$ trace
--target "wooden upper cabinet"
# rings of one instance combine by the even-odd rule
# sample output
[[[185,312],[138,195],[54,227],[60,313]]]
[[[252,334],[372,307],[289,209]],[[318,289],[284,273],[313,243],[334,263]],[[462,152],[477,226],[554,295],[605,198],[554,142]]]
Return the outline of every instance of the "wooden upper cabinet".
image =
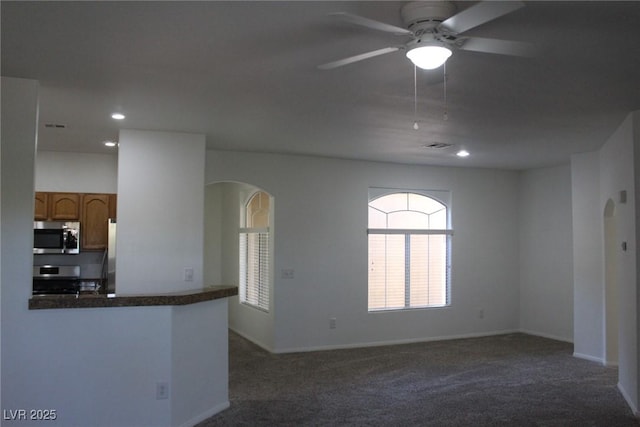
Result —
[[[78,220],[80,217],[80,195],[76,193],[51,193],[49,196],[49,218],[53,220]]]
[[[111,212],[110,205],[111,194],[82,194],[82,200],[81,237],[81,246],[83,250],[97,250],[106,249],[108,242],[108,221]]]
[[[34,220],[39,221],[44,221],[48,219],[48,193],[44,192],[35,192],[35,207]]]
[[[41,192],[35,192],[35,205],[34,220],[39,221],[54,221],[58,220],[65,221],[80,221],[81,229],[81,250],[105,250],[108,245],[108,218],[116,218],[117,194],[96,194]]]

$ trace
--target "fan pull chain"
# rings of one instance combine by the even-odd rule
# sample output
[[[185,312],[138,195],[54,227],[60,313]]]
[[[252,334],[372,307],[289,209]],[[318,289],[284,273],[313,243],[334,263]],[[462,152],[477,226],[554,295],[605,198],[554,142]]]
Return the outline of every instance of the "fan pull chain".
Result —
[[[417,118],[417,68],[414,64],[414,122],[413,127],[414,131],[419,129]]]
[[[443,120],[446,121],[448,120],[448,114],[447,93],[447,78],[446,65],[446,61],[443,66],[444,80],[444,107]]]

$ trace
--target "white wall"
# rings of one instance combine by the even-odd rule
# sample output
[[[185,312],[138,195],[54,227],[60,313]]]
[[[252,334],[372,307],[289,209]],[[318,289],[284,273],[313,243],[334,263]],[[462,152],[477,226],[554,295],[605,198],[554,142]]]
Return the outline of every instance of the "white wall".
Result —
[[[600,201],[598,209],[601,216],[600,230],[603,226],[604,208],[608,199],[612,199],[617,203],[615,212],[617,239],[619,243],[627,242],[628,250],[624,252],[618,245],[617,287],[619,299],[619,362],[619,386],[637,413],[638,409],[638,321],[637,310],[638,306],[636,242],[636,192],[634,171],[640,171],[640,163],[634,165],[634,144],[640,147],[640,135],[634,135],[634,120],[640,119],[640,114],[636,113],[628,116],[618,129],[609,139],[600,151]],[[623,204],[618,202],[621,189],[627,191],[627,202]]]
[[[635,360],[640,364],[639,358],[640,336],[640,316],[638,316],[638,307],[640,307],[640,291],[638,291],[638,283],[640,279],[640,251],[637,249],[640,244],[640,198],[638,194],[640,190],[640,111],[633,112],[633,142],[634,176],[635,177],[634,184],[633,198],[630,200],[635,200],[635,205],[634,209],[635,215],[635,232],[633,240],[631,244],[632,253],[629,257],[630,259],[635,251],[635,275],[636,303],[635,310],[636,330],[635,353],[631,350],[632,354],[635,354]],[[635,388],[637,392],[634,406],[636,415],[640,417],[640,366],[637,365],[635,379],[636,379]],[[629,388],[633,386],[633,382],[627,380],[622,387]],[[627,313],[627,317],[633,317],[633,313]],[[631,262],[627,258],[625,262]]]
[[[32,259],[33,195],[34,178],[33,171],[36,144],[37,112],[37,81],[1,77],[1,168],[0,216],[1,250],[0,267],[1,365],[0,371],[1,387],[1,409],[38,407],[29,405],[23,390],[28,387],[27,381],[33,381],[26,371],[27,367],[24,357],[38,348],[38,343],[24,333],[35,327],[26,309],[26,304],[31,292]]]
[[[275,199],[274,351],[292,351],[479,335],[516,330],[518,326],[518,173],[506,171],[425,167],[295,156],[207,151],[206,182],[233,181],[250,183],[268,191]],[[369,187],[452,190],[453,259],[451,307],[397,312],[367,313],[367,208]],[[281,269],[294,269],[294,279],[281,279]],[[337,318],[337,329],[329,329],[329,318]],[[479,309],[484,309],[484,318],[479,318]]]
[[[117,151],[112,154],[101,154],[79,153],[46,151],[38,150],[36,156],[35,191],[56,192],[102,193],[117,193]]]
[[[604,321],[603,288],[602,280],[604,276],[603,263],[603,236],[601,230],[603,216],[599,209],[600,201],[599,187],[600,183],[600,167],[597,153],[585,153],[572,156],[571,164],[572,172],[572,213],[573,235],[574,323],[574,355],[603,363],[604,352],[603,341],[601,333]]]
[[[571,170],[569,164],[555,167],[536,169],[522,172],[520,183],[520,213],[519,217],[520,255],[520,330],[565,341],[573,341],[573,276],[571,178]]]
[[[116,287],[118,294],[142,294],[180,291],[203,288],[202,266],[203,248],[204,183],[205,135],[131,130],[121,130],[120,135],[118,178],[118,235],[117,239],[118,269]],[[191,268],[194,272],[193,281],[184,281],[184,268]]]
[[[214,285],[223,284],[222,275],[222,258],[223,250],[228,250],[223,246],[222,235],[222,188],[223,184],[215,184],[206,186],[205,191],[204,232],[203,278],[204,285]],[[236,280],[229,283],[238,283]]]
[[[640,157],[637,153],[637,148],[640,144],[640,136],[637,132],[640,113],[636,112],[629,115],[598,152],[572,156],[573,191],[574,257],[575,321],[574,341],[576,355],[605,363],[604,342],[605,296],[604,257],[604,210],[609,199],[615,203],[615,211],[617,251],[614,255],[616,266],[619,320],[619,347],[618,352],[619,380],[618,387],[633,410],[638,413],[638,342],[639,320],[637,315],[638,301],[638,262],[637,245],[638,239],[637,222],[638,218],[637,177],[640,166]],[[621,203],[619,193],[624,190],[627,195],[627,203]],[[627,251],[622,251],[621,242],[627,242]]]
[[[172,312],[172,351],[171,412],[171,426],[192,426],[229,407],[228,392],[229,377],[228,362],[228,311],[226,298],[184,306],[174,306]]]

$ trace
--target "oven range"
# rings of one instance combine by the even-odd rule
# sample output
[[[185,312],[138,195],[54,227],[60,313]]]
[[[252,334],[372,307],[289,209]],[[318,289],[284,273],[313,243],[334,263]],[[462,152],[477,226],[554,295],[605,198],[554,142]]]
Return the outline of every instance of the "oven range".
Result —
[[[43,265],[43,266],[33,266],[33,295],[69,294],[78,294],[80,286],[80,266],[65,266]]]

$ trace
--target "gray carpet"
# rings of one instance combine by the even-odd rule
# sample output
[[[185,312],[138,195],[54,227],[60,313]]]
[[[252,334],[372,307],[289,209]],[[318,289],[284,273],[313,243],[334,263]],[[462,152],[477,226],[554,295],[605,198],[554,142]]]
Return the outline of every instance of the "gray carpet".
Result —
[[[230,408],[201,423],[197,427],[230,426],[602,426],[640,426],[616,388],[617,370],[572,357],[572,344],[521,334],[510,334],[491,337],[379,347],[277,355],[269,353],[234,334],[230,334]]]

